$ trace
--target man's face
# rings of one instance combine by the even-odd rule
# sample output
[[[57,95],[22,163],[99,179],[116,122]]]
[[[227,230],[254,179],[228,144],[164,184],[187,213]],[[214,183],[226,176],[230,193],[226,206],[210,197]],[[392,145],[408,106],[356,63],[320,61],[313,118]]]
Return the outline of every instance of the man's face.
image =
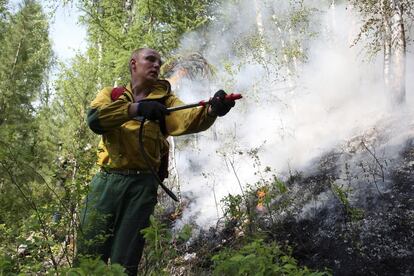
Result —
[[[156,51],[152,49],[142,49],[139,53],[135,58],[131,59],[130,63],[131,63],[132,74],[138,78],[145,82],[154,83],[157,81],[160,71],[161,63],[161,59],[160,54]]]

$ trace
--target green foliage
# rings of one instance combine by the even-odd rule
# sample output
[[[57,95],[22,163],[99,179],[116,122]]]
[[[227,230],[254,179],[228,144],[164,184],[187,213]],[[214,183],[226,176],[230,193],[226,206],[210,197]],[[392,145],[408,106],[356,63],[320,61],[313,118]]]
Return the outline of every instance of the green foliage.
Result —
[[[73,257],[73,239],[77,226],[78,210],[91,176],[90,171],[95,163],[95,153],[88,144],[94,140],[84,121],[84,115],[91,99],[97,89],[92,67],[94,59],[80,59],[79,64],[70,70],[63,68],[62,75],[56,84],[56,94],[51,97],[47,81],[52,58],[51,47],[48,35],[48,22],[37,1],[24,1],[18,12],[6,16],[6,39],[5,43],[0,43],[2,62],[0,66],[0,110],[0,156],[0,203],[3,207],[0,211],[0,221],[4,226],[2,231],[1,252],[8,256],[4,263],[12,273],[44,273],[49,266],[56,270],[58,266],[70,265]]]
[[[10,244],[16,237],[12,234],[14,234],[11,228],[7,228],[5,224],[0,224],[0,275],[4,275],[11,274],[14,270],[13,265],[14,267],[14,263],[11,256],[10,252],[13,252],[14,247],[13,249],[10,245]]]
[[[413,12],[414,4],[413,0],[389,1],[387,0],[383,1],[361,0],[349,0],[350,4],[355,8],[362,18],[362,23],[359,32],[353,42],[353,45],[360,43],[364,44],[370,57],[372,57],[376,54],[384,49],[385,44],[389,43],[393,45],[399,43],[391,33],[398,31],[400,28],[392,28],[392,17],[397,14],[400,14],[402,18],[402,24],[408,25],[407,23],[412,21],[414,14]],[[411,42],[407,38],[406,43]]]
[[[239,249],[225,249],[212,257],[214,273],[214,275],[290,275],[294,276],[303,275],[311,275],[316,276],[331,275],[327,272],[314,272],[305,267],[300,267],[295,259],[288,254],[284,253],[278,245],[274,242],[267,244],[261,239],[258,239],[248,243]]]
[[[225,216],[230,220],[242,221],[242,220],[246,215],[246,214],[243,208],[243,197],[240,195],[233,195],[229,194],[229,195],[225,197],[220,201],[223,203],[225,212],[224,213]]]
[[[5,124],[10,125],[17,122],[30,122],[31,117],[32,103],[39,98],[42,87],[49,67],[50,67],[52,54],[51,45],[48,35],[48,22],[39,4],[35,1],[25,1],[23,5],[16,14],[11,16],[10,20],[6,21],[5,27],[2,31],[4,40],[0,42],[0,56],[2,61],[0,65],[0,88],[2,92],[0,96],[0,124]]]
[[[146,241],[146,245],[144,253],[145,261],[142,270],[144,270],[146,275],[148,273],[151,275],[168,275],[166,268],[170,260],[174,258],[177,254],[176,250],[172,244],[172,235],[170,229],[167,228],[165,224],[161,223],[152,216],[151,216],[150,220],[151,224],[148,228],[146,228],[141,231]]]
[[[77,55],[70,63],[59,65],[57,79],[52,88],[48,78],[53,60],[48,31],[48,22],[38,2],[33,0],[22,1],[16,14],[9,12],[7,1],[0,0],[0,56],[2,60],[0,67],[0,173],[0,203],[3,207],[0,212],[1,238],[0,253],[7,257],[1,258],[1,271],[5,273],[43,273],[50,268],[55,271],[60,267],[66,267],[72,264],[74,253],[74,239],[79,223],[79,210],[95,167],[96,148],[99,138],[90,131],[85,122],[85,114],[90,102],[103,86],[112,86],[116,82],[126,83],[129,79],[127,62],[132,49],[145,46],[157,48],[166,56],[177,46],[182,33],[201,27],[211,19],[208,7],[217,1],[130,1],[130,7],[126,1],[80,1],[79,5],[85,13],[83,20],[88,29],[89,50],[83,55]],[[160,248],[171,244],[171,237],[147,233],[155,249],[154,254],[149,256],[150,261],[156,263],[164,252]],[[100,272],[104,267],[99,263],[88,261],[83,267],[68,272],[89,274],[95,264]],[[187,226],[176,238],[183,242],[191,237],[191,227]]]
[[[88,48],[85,54],[75,56],[69,63],[57,65],[58,73],[52,87],[49,83],[50,71],[54,61],[48,32],[49,24],[37,0],[23,0],[16,13],[8,11],[8,1],[0,0],[0,106],[0,249],[0,275],[26,274],[105,275],[123,275],[123,269],[118,265],[107,265],[96,259],[83,259],[78,267],[72,269],[75,238],[79,222],[79,210],[87,191],[91,176],[96,169],[95,162],[96,148],[99,138],[86,127],[85,115],[90,102],[102,87],[127,83],[129,79],[127,63],[132,50],[141,47],[155,47],[166,58],[173,56],[183,34],[195,30],[201,30],[214,21],[222,21],[229,26],[233,19],[213,12],[221,1],[217,0],[189,1],[185,0],[125,1],[117,0],[79,1],[79,6],[86,13],[82,20],[88,29]],[[305,41],[313,35],[310,25],[311,10],[301,1],[290,1],[287,10],[269,10],[268,15],[272,16],[271,24],[262,35],[253,27],[232,44],[234,56],[245,58],[246,63],[253,60],[263,64],[281,65],[291,67],[295,60],[306,61]],[[283,213],[288,213],[291,202],[289,186],[276,177],[270,167],[263,168],[258,155],[258,149],[253,149],[248,153],[253,159],[258,181],[243,191],[243,195],[230,195],[222,200],[227,225],[251,230],[248,234],[262,231],[254,222],[261,216],[273,220]],[[293,258],[274,243],[267,244],[262,240],[255,240],[238,249],[225,249],[213,257],[215,274],[264,275],[321,275],[299,267]],[[193,233],[193,227],[187,224],[175,237],[164,224],[152,218],[150,227],[142,231],[147,241],[141,273],[154,275],[169,274],[168,268],[180,254],[176,244],[188,242]],[[363,218],[362,211],[350,205],[346,191],[334,185],[333,191],[343,205],[351,221]],[[244,64],[234,62],[231,55],[224,58],[225,71],[234,77]],[[259,215],[255,209],[260,199],[267,211]],[[257,197],[258,191],[266,192],[262,200]],[[270,42],[269,37],[278,37],[278,43]]]
[[[154,1],[132,1],[128,4],[124,1],[102,0],[104,1],[81,1],[81,9],[87,14],[83,17],[83,21],[88,26],[90,47],[99,49],[99,59],[98,72],[103,82],[112,84],[116,81],[123,83],[129,81],[129,77],[127,64],[132,50],[142,47],[149,47],[158,50],[164,58],[168,58],[177,47],[181,37],[185,33],[200,28],[205,25],[212,19],[210,8],[216,4],[218,0],[187,1],[183,0],[175,1],[158,0]]]
[[[35,168],[37,164],[45,162],[49,157],[38,144],[39,124],[34,112],[34,101],[40,99],[48,71],[51,65],[52,52],[51,45],[48,35],[48,23],[40,5],[35,1],[25,1],[16,14],[12,14],[5,10],[4,2],[0,3],[2,32],[0,39],[0,57],[2,61],[0,66],[0,157],[0,204],[3,208],[0,212],[0,222],[14,225],[22,223],[21,218],[25,217],[34,206],[33,197],[39,196],[42,203],[49,198],[40,191],[34,191],[32,183],[41,182],[42,178]]]
[[[180,232],[178,233],[177,238],[179,241],[184,242],[188,241],[191,238],[193,229],[191,225],[187,224],[185,224],[182,228]]]
[[[332,191],[344,207],[345,211],[347,215],[351,221],[358,221],[364,218],[364,213],[363,209],[352,207],[350,203],[348,198],[349,190],[346,190],[338,185],[332,182],[331,187]]]
[[[125,270],[121,265],[117,264],[113,264],[109,265],[105,264],[102,260],[98,259],[81,259],[79,265],[75,268],[64,268],[59,271],[59,274],[63,275],[72,276],[79,276],[98,275],[102,275],[117,276],[126,275]],[[55,271],[51,271],[49,275],[55,275]]]
[[[285,183],[275,177],[274,180],[275,180],[274,183],[275,187],[277,188],[280,193],[284,193],[287,192],[287,187]]]
[[[253,167],[256,171],[253,173],[259,178],[254,184],[248,185],[242,190],[242,194],[238,195],[234,195],[230,194],[221,200],[225,219],[225,225],[236,227],[240,230],[246,231],[248,235],[259,233],[264,230],[258,225],[258,220],[266,219],[273,223],[282,213],[289,214],[292,201],[291,195],[289,195],[289,187],[277,177],[275,172],[268,166],[263,166],[259,156],[261,146],[248,150],[247,154],[253,161]],[[239,152],[238,154],[243,154]]]
[[[0,275],[9,275],[13,273],[13,264],[11,258],[6,254],[2,254],[0,257]]]
[[[312,28],[311,23],[311,17],[316,10],[309,7],[301,0],[299,1],[288,1],[279,7],[263,4],[266,8],[266,13],[264,8],[256,10],[256,25],[253,25],[237,37],[232,44],[232,50],[236,56],[240,58],[242,64],[254,61],[263,66],[270,75],[280,75],[282,69],[286,69],[289,74],[296,74],[296,62],[303,62],[307,60],[306,49],[308,39],[315,37],[315,32]],[[226,27],[223,28],[227,31],[227,25],[231,26],[240,19],[236,18],[227,18],[223,23]],[[252,9],[256,5],[260,7],[259,0],[256,4],[252,3]],[[260,12],[262,22],[259,22],[258,14]],[[235,65],[240,67],[240,64]]]

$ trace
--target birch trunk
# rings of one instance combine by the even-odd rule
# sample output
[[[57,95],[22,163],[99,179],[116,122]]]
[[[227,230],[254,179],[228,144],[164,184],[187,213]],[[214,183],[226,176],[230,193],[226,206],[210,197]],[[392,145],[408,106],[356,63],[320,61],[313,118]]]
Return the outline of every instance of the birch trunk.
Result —
[[[171,170],[174,176],[173,182],[173,186],[175,181],[176,192],[177,190],[177,196],[180,201],[181,201],[181,193],[180,180],[180,176],[177,168],[176,148],[175,141],[173,137],[171,137],[169,138],[170,150],[170,155],[169,162]]]
[[[405,86],[406,78],[405,80],[406,70],[406,43],[405,30],[403,16],[403,9],[400,1],[396,0],[386,1],[388,0],[381,0],[381,8],[383,20],[384,40],[383,49],[384,47],[384,79],[385,89],[391,100],[391,105],[396,106],[403,104],[405,101],[406,90]]]
[[[392,78],[391,81],[392,95],[393,103],[399,105],[405,102],[406,88],[405,84],[406,80],[405,78],[406,72],[406,43],[405,30],[403,18],[403,8],[399,0],[391,0],[391,6],[393,14],[391,20],[391,32],[392,58],[392,63],[391,74]]]
[[[128,31],[133,21],[134,15],[134,11],[133,7],[134,5],[134,1],[132,0],[125,0],[124,5],[124,9],[127,15],[126,17],[126,21],[123,26],[123,32],[124,34],[128,33]]]
[[[284,49],[288,46],[286,46],[286,42],[284,38],[284,34],[285,30],[282,30],[282,29],[280,25],[281,24],[277,24],[277,28],[279,35],[279,37],[281,44],[282,49]],[[283,54],[283,59],[285,63],[285,65],[287,72],[287,78],[291,78],[292,73],[290,69],[289,63],[289,59],[286,53]],[[290,28],[288,29],[290,30]],[[292,32],[288,32],[290,33]],[[290,80],[289,81],[290,83]]]
[[[264,27],[261,9],[258,0],[254,0],[254,3],[256,15],[256,24],[259,35],[262,41],[265,37],[264,34]],[[259,52],[260,50],[260,55],[264,63],[266,60],[266,55],[265,50],[263,46],[260,46]]]
[[[391,87],[390,82],[391,84],[391,79],[390,81],[391,75],[391,49],[392,51],[391,42],[391,27],[390,20],[388,14],[388,8],[386,5],[386,0],[381,1],[381,9],[383,20],[383,43],[384,59],[383,74],[385,89],[387,94],[390,95],[392,94]]]
[[[336,5],[335,0],[332,0],[331,5],[331,7],[330,7],[332,11],[331,14],[331,21],[332,27],[335,31],[336,27]]]
[[[98,36],[96,43],[96,48],[98,52],[98,64],[97,68],[101,68],[102,61],[103,57],[102,33],[99,33]],[[93,0],[93,7],[95,7],[97,16],[100,17],[103,15],[103,10],[101,6],[101,1],[99,0]],[[103,87],[103,83],[101,75],[102,74],[98,74],[97,81],[98,88],[99,87]]]
[[[20,52],[22,42],[23,38],[19,41],[19,42],[16,52],[10,75],[10,79],[13,79],[14,71],[18,61],[18,59]]]

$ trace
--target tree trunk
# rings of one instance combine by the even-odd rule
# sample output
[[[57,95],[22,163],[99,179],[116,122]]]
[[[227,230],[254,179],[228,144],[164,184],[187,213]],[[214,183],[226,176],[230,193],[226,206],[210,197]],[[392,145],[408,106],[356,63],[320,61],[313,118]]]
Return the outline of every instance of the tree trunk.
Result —
[[[384,81],[386,92],[389,96],[390,95],[392,94],[391,85],[391,57],[392,59],[391,51],[392,53],[391,27],[390,20],[388,14],[388,8],[386,5],[386,0],[381,1],[381,8],[383,20],[383,30],[384,28],[383,37],[384,65],[383,67]]]
[[[399,0],[391,0],[391,6],[393,14],[391,20],[391,40],[393,53],[392,54],[392,66],[391,70],[392,82],[392,95],[393,103],[399,105],[405,102],[406,88],[405,84],[406,80],[405,78],[406,72],[406,43],[405,30],[403,18],[403,8]]]
[[[12,67],[10,75],[10,79],[13,79],[14,71],[18,61],[18,59],[20,52],[22,42],[23,38],[19,41],[19,42],[16,52],[14,61]]]
[[[384,46],[383,44],[384,52],[384,81],[386,92],[390,97],[392,106],[397,106],[403,104],[405,101],[406,88],[405,90],[406,60],[406,43],[405,30],[403,18],[403,9],[400,1],[396,0],[386,1],[388,0],[381,0],[381,8],[383,20],[384,36]]]
[[[170,137],[169,141],[170,147],[170,154],[169,161],[171,170],[173,173],[174,176],[173,185],[175,181],[177,194],[177,196],[181,201],[181,195],[180,176],[177,168],[176,147],[174,137]]]
[[[126,18],[126,20],[123,26],[123,32],[124,34],[128,33],[128,31],[133,21],[134,15],[134,8],[133,10],[134,5],[134,1],[132,0],[125,0],[124,3],[124,9],[127,15]]]
[[[336,5],[335,0],[332,0],[330,7],[332,11],[331,14],[331,19],[332,29],[334,29],[335,31],[336,25]]]
[[[260,8],[260,4],[258,0],[254,0],[254,3],[256,15],[256,23],[258,32],[261,40],[264,42],[265,37],[264,34],[264,27],[261,9]],[[266,55],[265,51],[264,46],[261,45],[259,50],[262,61],[265,62],[266,60]]]

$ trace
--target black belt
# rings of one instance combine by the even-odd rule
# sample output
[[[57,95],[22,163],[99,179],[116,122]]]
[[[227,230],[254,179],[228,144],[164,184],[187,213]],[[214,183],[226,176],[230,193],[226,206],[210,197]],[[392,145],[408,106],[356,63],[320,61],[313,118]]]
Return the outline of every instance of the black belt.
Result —
[[[129,169],[118,170],[114,169],[101,169],[102,172],[117,174],[124,175],[132,175],[147,174],[152,172],[139,170]]]

